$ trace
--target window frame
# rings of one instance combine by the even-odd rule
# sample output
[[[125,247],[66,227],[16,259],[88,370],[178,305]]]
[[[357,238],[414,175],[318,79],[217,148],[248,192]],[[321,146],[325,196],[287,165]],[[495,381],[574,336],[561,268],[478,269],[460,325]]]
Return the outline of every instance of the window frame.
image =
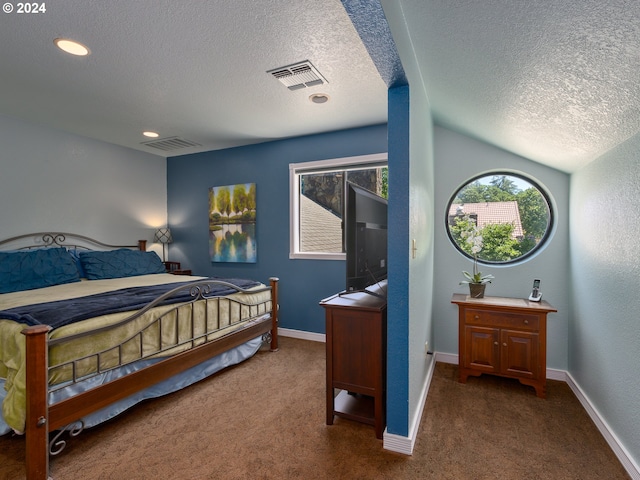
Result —
[[[474,257],[462,249],[457,243],[453,237],[449,227],[449,212],[454,200],[462,189],[476,181],[485,177],[506,176],[515,177],[529,183],[532,186],[537,189],[545,201],[547,205],[549,213],[547,228],[544,235],[536,246],[524,254],[514,259],[506,261],[490,261],[479,258],[477,260],[478,264],[494,267],[510,266],[520,264],[525,262],[536,256],[547,247],[553,236],[556,228],[556,206],[553,198],[549,192],[537,179],[525,174],[505,169],[498,169],[485,172],[475,175],[459,185],[457,189],[453,192],[446,204],[444,219],[446,233],[449,241],[456,250],[465,257],[473,261]]]
[[[290,217],[290,238],[289,259],[298,259],[337,260],[346,260],[345,252],[340,253],[320,252],[300,252],[300,177],[307,174],[355,170],[378,167],[388,167],[388,152],[381,153],[322,160],[289,164]]]

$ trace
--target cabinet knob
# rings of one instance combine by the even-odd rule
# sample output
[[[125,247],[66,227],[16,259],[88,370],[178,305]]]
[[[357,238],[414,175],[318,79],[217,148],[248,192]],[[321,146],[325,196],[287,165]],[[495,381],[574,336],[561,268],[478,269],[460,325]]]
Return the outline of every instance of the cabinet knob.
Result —
[[[498,343],[497,340],[496,342],[495,340],[494,345],[496,345],[497,347]]]
[[[474,318],[475,320],[479,320],[480,317],[477,315],[475,315]]]
[[[502,344],[504,345],[502,346],[507,347],[507,343],[506,342]]]
[[[529,321],[528,320],[524,320],[524,324],[528,325],[529,323]]]

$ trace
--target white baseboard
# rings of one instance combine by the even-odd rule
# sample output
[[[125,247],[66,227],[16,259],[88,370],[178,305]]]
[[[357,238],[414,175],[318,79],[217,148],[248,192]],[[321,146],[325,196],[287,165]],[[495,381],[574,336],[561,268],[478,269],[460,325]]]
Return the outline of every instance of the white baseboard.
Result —
[[[317,333],[303,331],[278,327],[278,334],[279,336],[295,338],[313,341],[324,343],[326,342],[326,335]]]
[[[432,379],[436,361],[433,355],[428,369],[425,381],[422,387],[419,403],[409,429],[409,435],[405,437],[398,435],[388,433],[386,429],[383,434],[383,447],[384,449],[407,455],[412,455],[416,440],[419,432],[419,428],[430,385]]]
[[[440,362],[445,363],[458,365],[459,362],[457,354],[453,354],[437,352],[434,354],[436,362]]]
[[[547,368],[546,373],[546,378],[548,379],[562,381],[566,382],[567,375],[566,371],[562,370]]]

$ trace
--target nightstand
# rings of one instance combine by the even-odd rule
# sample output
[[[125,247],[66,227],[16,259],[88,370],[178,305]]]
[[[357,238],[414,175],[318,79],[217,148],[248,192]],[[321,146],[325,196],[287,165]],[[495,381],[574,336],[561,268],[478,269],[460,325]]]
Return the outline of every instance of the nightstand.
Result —
[[[188,275],[188,276],[192,275],[192,270],[190,269],[176,269],[178,270],[174,270],[167,273],[170,273],[176,275]]]
[[[181,265],[180,262],[166,261],[163,262],[168,273],[176,275],[191,275],[192,273],[191,269],[181,269]]]
[[[459,308],[459,381],[465,384],[469,375],[490,374],[519,379],[520,383],[534,387],[539,398],[546,398],[546,366],[547,314],[558,311],[545,301],[533,302],[525,299],[497,297],[472,298],[462,294],[454,294],[451,302],[457,304]]]

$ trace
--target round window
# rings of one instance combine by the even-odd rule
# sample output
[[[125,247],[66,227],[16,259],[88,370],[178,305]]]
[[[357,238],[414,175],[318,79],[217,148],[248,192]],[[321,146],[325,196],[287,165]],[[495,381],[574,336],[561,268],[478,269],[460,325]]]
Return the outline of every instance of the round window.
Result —
[[[519,261],[531,255],[545,244],[549,237],[553,223],[553,213],[548,196],[533,180],[510,172],[494,172],[473,178],[454,193],[448,204],[446,215],[447,234],[454,245],[463,255],[473,259],[475,253],[479,262],[487,264],[506,264]],[[481,237],[480,243],[477,236]]]

